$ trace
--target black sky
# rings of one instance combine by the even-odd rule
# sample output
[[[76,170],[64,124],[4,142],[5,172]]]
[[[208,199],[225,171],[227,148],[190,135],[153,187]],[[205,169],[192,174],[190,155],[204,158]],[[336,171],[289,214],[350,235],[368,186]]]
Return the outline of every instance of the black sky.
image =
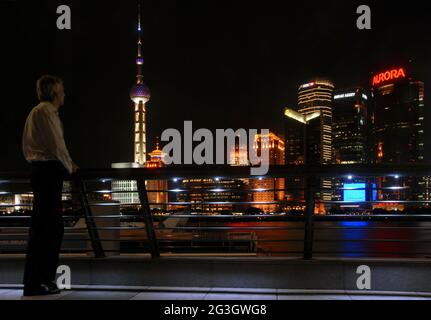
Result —
[[[371,72],[393,65],[404,65],[411,59],[415,78],[425,81],[427,120],[431,120],[430,64],[429,59],[431,55],[429,11],[426,1],[322,1],[192,1],[155,0],[143,2],[144,52],[144,78],[152,93],[147,119],[150,147],[154,147],[154,139],[166,128],[182,128],[183,120],[193,120],[195,128],[266,128],[282,133],[282,110],[287,106],[296,106],[297,86],[317,76],[331,78],[338,88],[369,84]],[[48,73],[59,75],[65,80],[67,100],[61,111],[68,146],[75,161],[82,167],[109,167],[110,163],[131,161],[133,152],[133,115],[129,92],[135,79],[136,33],[136,1],[80,1],[26,1],[0,0],[1,54],[1,83],[0,132],[1,140],[0,171],[27,169],[21,150],[21,133],[27,114],[36,103],[35,82],[40,75]],[[356,7],[361,4],[369,4],[372,10],[372,31],[359,31],[356,27]],[[72,8],[72,31],[59,31],[56,27],[56,7],[65,3]]]

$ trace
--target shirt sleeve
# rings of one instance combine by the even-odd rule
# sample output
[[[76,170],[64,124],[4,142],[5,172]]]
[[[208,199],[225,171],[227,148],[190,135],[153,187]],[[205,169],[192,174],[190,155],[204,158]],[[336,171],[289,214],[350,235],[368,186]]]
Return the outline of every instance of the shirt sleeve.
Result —
[[[62,129],[59,117],[55,113],[49,112],[44,111],[39,113],[38,118],[38,124],[40,127],[40,132],[43,136],[43,139],[48,152],[49,152],[61,162],[70,174],[72,173],[73,163],[65,143]]]

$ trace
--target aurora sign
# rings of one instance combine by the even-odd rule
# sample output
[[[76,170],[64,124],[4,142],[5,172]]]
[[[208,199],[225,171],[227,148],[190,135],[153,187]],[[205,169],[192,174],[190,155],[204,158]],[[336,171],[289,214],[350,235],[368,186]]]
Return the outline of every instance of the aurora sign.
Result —
[[[402,78],[406,78],[406,73],[404,69],[405,68],[397,68],[399,69],[394,69],[383,72],[375,75],[372,80],[372,85],[375,86],[381,84],[385,82]]]

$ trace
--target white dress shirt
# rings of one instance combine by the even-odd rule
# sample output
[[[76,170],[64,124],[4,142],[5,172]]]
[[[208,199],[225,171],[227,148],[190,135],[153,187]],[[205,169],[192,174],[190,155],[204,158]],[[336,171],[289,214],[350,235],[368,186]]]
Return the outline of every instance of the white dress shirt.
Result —
[[[62,163],[69,173],[72,173],[73,163],[65,143],[63,133],[63,126],[58,114],[58,111],[55,106],[48,102],[41,102],[40,104],[33,108],[28,117],[25,124],[22,141],[23,152],[25,158],[28,162],[39,161],[59,160]]]

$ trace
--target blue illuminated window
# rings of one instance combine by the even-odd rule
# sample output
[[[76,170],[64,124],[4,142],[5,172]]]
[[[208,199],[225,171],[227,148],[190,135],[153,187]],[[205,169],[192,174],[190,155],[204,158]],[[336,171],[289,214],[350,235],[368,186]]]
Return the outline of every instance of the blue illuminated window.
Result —
[[[355,202],[361,202],[366,201],[366,184],[364,183],[345,183],[344,185],[344,189],[361,189],[359,190],[343,190],[343,199],[344,201]]]

